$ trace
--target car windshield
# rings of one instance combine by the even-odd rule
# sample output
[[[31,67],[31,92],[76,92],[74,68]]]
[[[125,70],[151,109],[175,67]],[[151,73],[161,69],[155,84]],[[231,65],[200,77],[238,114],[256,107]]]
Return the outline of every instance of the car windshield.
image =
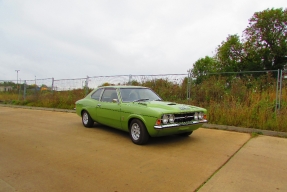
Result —
[[[150,89],[146,88],[120,88],[121,97],[123,102],[128,102],[141,101],[145,101],[162,100],[159,96]]]

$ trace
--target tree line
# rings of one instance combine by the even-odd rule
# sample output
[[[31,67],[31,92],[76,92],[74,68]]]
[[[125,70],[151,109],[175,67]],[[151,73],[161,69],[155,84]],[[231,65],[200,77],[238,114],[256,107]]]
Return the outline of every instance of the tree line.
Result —
[[[253,16],[249,20],[248,26],[243,32],[241,38],[238,34],[228,35],[225,41],[222,41],[220,45],[216,47],[215,54],[212,56],[206,56],[197,60],[193,65],[193,67],[190,71],[193,78],[196,78],[196,83],[201,83],[209,74],[214,73],[239,72],[246,71],[258,71],[286,69],[287,65],[287,9],[280,8],[276,9],[272,8],[259,12],[255,12]]]

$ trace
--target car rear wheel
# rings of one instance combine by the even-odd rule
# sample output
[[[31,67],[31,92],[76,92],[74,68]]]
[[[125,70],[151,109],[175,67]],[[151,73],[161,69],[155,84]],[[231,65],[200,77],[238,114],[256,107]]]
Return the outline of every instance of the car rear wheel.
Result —
[[[89,128],[93,126],[94,124],[94,122],[87,111],[83,111],[82,114],[82,122],[85,127]]]
[[[140,145],[146,144],[148,141],[150,136],[149,135],[143,122],[137,119],[135,119],[131,121],[129,129],[130,131],[130,137],[133,143]]]
[[[189,131],[191,132],[187,132],[181,133],[178,135],[186,137],[192,134],[193,132],[194,131]]]

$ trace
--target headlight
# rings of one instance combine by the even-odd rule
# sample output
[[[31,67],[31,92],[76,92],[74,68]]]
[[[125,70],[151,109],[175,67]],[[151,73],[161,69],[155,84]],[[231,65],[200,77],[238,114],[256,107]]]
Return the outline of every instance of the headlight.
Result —
[[[163,115],[162,118],[162,122],[163,124],[167,124],[169,119],[168,116],[169,115]]]
[[[199,120],[202,120],[203,118],[203,113],[201,112],[199,112],[198,115]]]
[[[175,119],[174,115],[172,114],[170,114],[169,117],[169,123],[174,123]]]
[[[195,112],[194,116],[194,120],[198,120],[199,116],[199,113],[197,112]]]

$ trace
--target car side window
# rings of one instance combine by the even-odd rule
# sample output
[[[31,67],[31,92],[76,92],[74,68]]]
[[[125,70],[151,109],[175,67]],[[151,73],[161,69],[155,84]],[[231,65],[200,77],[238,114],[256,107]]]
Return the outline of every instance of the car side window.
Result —
[[[121,88],[120,91],[121,97],[123,102],[127,102],[129,98],[130,90],[131,89],[127,89]]]
[[[91,96],[92,99],[97,100],[99,101],[100,99],[101,94],[103,90],[104,89],[98,89],[98,90],[94,92]]]
[[[113,102],[113,99],[118,99],[118,98],[117,94],[116,89],[112,89],[108,88],[110,89],[105,89],[103,93],[101,101],[108,102]]]

